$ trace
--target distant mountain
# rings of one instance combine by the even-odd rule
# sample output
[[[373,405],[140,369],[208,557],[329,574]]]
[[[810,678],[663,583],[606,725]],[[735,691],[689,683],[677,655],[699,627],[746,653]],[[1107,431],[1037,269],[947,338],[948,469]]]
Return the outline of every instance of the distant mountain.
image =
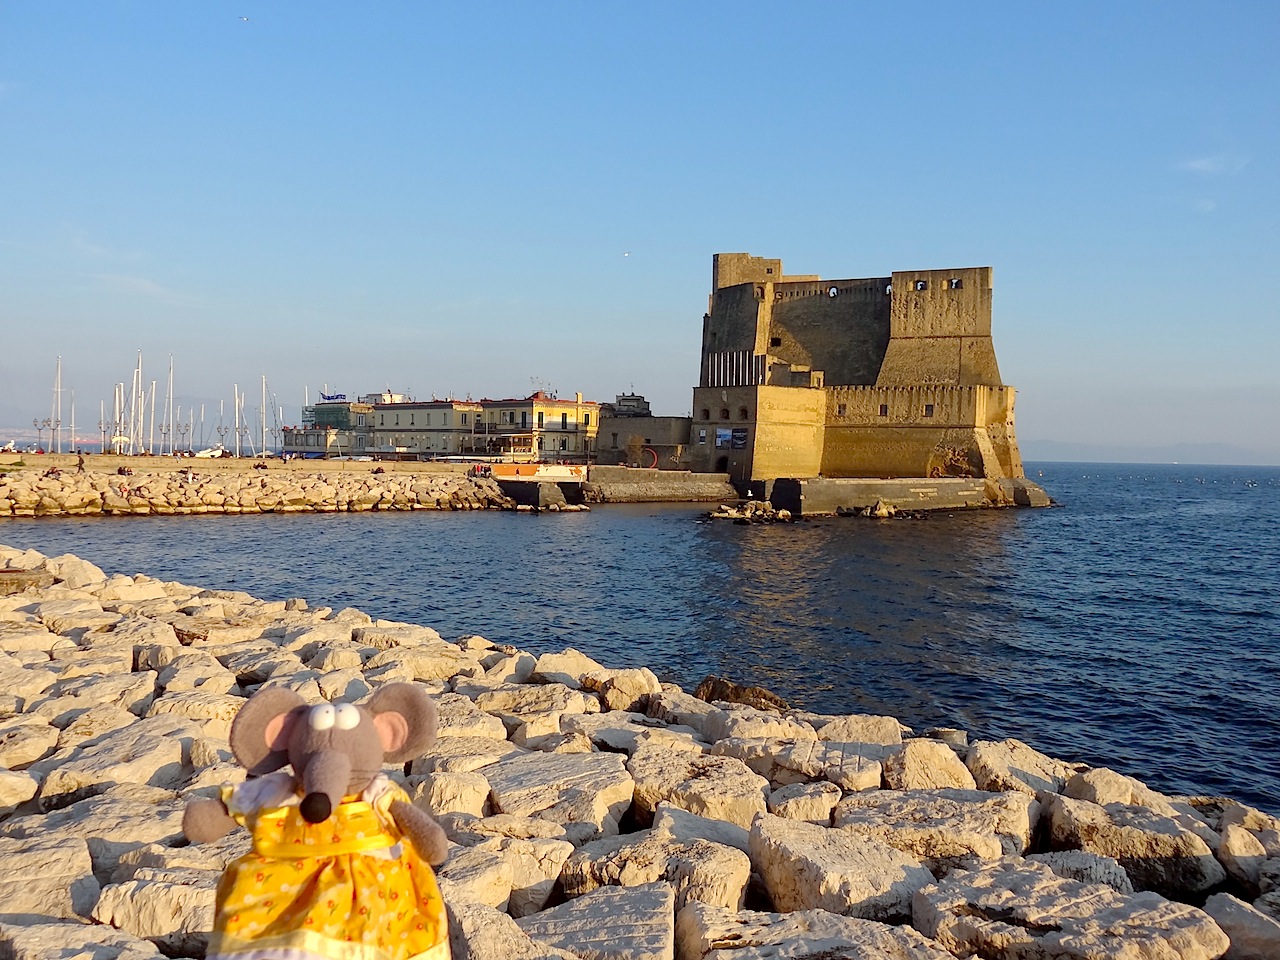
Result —
[[[1240,465],[1280,465],[1280,454],[1223,443],[1184,443],[1168,445],[1130,446],[1078,443],[1049,440],[1020,440],[1019,445],[1024,461],[1054,461],[1120,463],[1174,463]]]

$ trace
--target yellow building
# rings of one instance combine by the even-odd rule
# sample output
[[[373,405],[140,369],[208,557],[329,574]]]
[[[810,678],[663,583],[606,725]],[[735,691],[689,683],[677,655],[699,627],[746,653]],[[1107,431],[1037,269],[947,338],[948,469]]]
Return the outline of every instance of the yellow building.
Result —
[[[517,460],[587,462],[594,452],[599,422],[599,403],[585,400],[576,392],[574,400],[561,400],[543,391],[537,391],[527,398],[478,401],[483,411],[480,433],[484,440],[484,451],[487,455]]]

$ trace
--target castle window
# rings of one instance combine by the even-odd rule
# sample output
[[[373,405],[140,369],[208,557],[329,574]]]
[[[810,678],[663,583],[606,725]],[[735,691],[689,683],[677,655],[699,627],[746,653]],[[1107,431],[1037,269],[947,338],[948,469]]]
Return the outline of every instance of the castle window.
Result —
[[[958,290],[963,288],[963,282],[962,278],[952,278],[948,280],[948,289]]]
[[[743,407],[739,409],[739,420],[747,420],[749,417],[749,413],[747,408]]]
[[[618,449],[618,433],[612,433],[612,443],[613,449]]]
[[[885,285],[884,292],[886,296],[891,296],[893,291],[891,282],[890,284]]]
[[[827,292],[829,297],[833,298],[837,297],[839,293],[839,289],[835,286],[831,286]]]
[[[729,409],[725,408],[721,408],[719,415],[720,420],[726,420],[730,419]]]
[[[914,283],[914,289],[917,291],[926,291],[928,288],[928,280],[916,280]]]
[[[710,413],[709,409],[704,408],[701,412],[701,419],[705,421],[710,419]]]
[[[755,289],[755,294],[757,299],[763,299],[764,295],[764,286],[757,286]]]
[[[845,417],[847,410],[846,404],[842,403],[837,405],[837,417]]]
[[[888,417],[888,404],[879,404],[879,417]]]
[[[773,268],[767,266],[766,270],[766,274],[772,274],[773,272]]]
[[[924,417],[934,417],[934,404],[924,404]]]
[[[770,337],[770,347],[777,347],[781,345],[781,337]]]

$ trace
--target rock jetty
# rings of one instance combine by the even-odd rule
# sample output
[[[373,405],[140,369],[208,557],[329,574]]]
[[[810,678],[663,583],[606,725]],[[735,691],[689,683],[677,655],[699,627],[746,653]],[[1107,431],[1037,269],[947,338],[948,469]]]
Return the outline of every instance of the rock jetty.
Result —
[[[78,473],[73,470],[0,474],[0,516],[52,516],[354,512],[388,510],[448,510],[515,509],[515,502],[504,494],[494,479],[453,473],[437,474],[374,473],[370,470],[313,474],[249,469],[202,473],[199,466],[189,470],[138,470],[127,475],[89,471]]]
[[[750,703],[701,700],[641,669],[611,669],[574,649],[536,655],[472,635],[448,641],[427,626],[376,620],[363,613],[105,572],[80,558],[0,548],[0,747],[0,958],[136,960],[204,956],[219,872],[248,846],[242,830],[212,844],[187,845],[179,830],[184,801],[244,777],[227,746],[228,725],[247,695],[264,684],[287,686],[309,699],[358,699],[388,680],[420,682],[438,695],[442,735],[429,753],[390,773],[446,828],[452,851],[439,873],[457,960],[948,960],[953,957],[1183,960],[1280,957],[1280,819],[1230,800],[1162,795],[1123,773],[1051,758],[1016,740],[972,742],[959,730],[913,732],[889,716],[813,714],[757,694]],[[732,684],[706,687],[733,696]]]

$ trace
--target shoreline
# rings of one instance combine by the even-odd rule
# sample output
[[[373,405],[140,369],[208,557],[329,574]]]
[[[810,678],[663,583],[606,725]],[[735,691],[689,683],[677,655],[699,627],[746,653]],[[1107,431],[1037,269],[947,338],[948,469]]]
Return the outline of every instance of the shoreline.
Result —
[[[594,503],[746,503],[725,475],[594,465],[583,484],[496,479],[472,474],[473,464],[259,459],[87,456],[82,470],[75,456],[42,454],[35,463],[16,456],[0,457],[0,518],[158,515],[357,512],[372,511],[493,509],[555,512],[587,509]],[[900,513],[1050,506],[1053,502],[1040,487],[1027,479],[988,481],[953,478],[907,478],[888,480],[850,478],[778,481],[761,491],[776,509],[796,518],[858,515],[882,517]]]
[[[1164,796],[1121,773],[1051,758],[1016,740],[971,742],[961,730],[909,731],[891,716],[806,714],[727,687],[701,700],[641,668],[613,670],[572,649],[538,656],[472,636],[448,642],[429,626],[375,620],[359,612],[105,572],[83,560],[0,547],[0,583],[30,589],[0,596],[0,852],[21,882],[1,880],[0,948],[21,959],[48,955],[51,944],[100,943],[108,956],[202,956],[216,878],[244,841],[186,847],[176,826],[184,799],[243,775],[226,750],[226,730],[244,696],[263,683],[288,685],[308,699],[359,699],[385,681],[406,680],[427,685],[441,706],[441,737],[433,749],[396,776],[456,843],[438,876],[451,912],[456,959],[573,956],[584,919],[614,943],[609,956],[686,960],[754,958],[747,942],[810,953],[845,947],[850,954],[942,960],[1008,937],[1077,936],[1095,951],[1061,956],[1125,956],[1125,940],[1162,943],[1169,956],[1214,957],[1254,936],[1280,956],[1280,820],[1228,799]]]

